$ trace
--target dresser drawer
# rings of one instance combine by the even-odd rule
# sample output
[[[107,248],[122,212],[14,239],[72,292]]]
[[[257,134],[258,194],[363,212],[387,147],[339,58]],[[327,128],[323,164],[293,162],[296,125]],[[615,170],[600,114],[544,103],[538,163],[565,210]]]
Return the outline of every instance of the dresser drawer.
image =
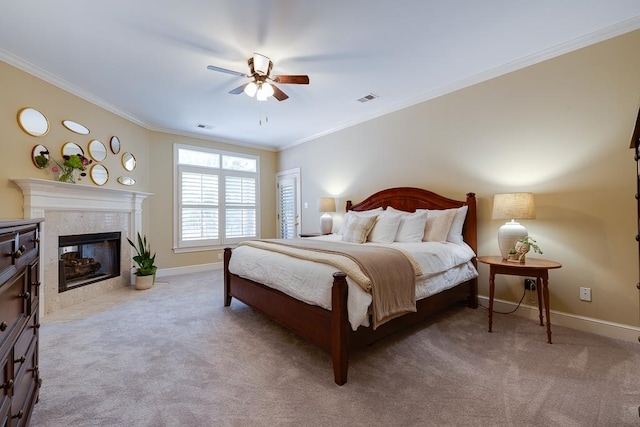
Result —
[[[17,258],[18,264],[22,262],[26,264],[38,256],[39,242],[39,229],[38,225],[30,225],[30,226],[21,228],[17,232],[18,234],[16,250],[20,250],[21,256]]]
[[[12,396],[11,411],[11,415],[14,420],[14,425],[24,425],[30,413],[28,409],[33,405],[33,401],[37,391],[37,355],[36,351],[37,345],[37,340],[33,339],[27,353],[22,357],[26,357],[23,363],[18,364],[14,362],[14,373],[15,377]],[[18,357],[14,352],[14,358]]]
[[[27,319],[27,302],[25,291],[26,272],[16,276],[8,282],[0,286],[0,355],[5,352],[7,345],[10,345],[20,331]]]
[[[3,282],[12,276],[17,271],[15,261],[14,255],[17,239],[17,232],[12,232],[10,233],[4,233],[0,234],[0,283]]]

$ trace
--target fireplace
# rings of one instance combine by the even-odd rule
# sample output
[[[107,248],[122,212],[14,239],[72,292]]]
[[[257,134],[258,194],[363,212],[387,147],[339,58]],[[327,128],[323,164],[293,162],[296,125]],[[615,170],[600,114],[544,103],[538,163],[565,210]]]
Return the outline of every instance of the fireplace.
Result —
[[[60,293],[83,286],[120,276],[120,256],[121,232],[105,232],[98,233],[58,236],[58,292]]]
[[[134,282],[132,252],[125,240],[127,237],[133,239],[142,229],[142,201],[152,194],[125,188],[109,188],[102,186],[61,183],[57,181],[32,178],[12,180],[22,189],[24,197],[24,218],[44,218],[41,228],[40,274],[42,285],[39,297],[41,315],[47,316],[63,308],[86,302],[99,295],[129,286]],[[59,263],[60,259],[59,236],[121,232],[119,275],[116,271],[114,277],[93,283],[89,286],[76,286],[63,292],[59,292]],[[84,254],[80,258],[96,258],[92,255]],[[106,261],[99,261],[102,265]]]

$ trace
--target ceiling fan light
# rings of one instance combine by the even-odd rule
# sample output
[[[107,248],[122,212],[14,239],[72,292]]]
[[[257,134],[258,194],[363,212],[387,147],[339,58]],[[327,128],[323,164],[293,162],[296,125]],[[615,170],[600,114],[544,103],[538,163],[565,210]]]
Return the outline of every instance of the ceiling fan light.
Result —
[[[262,75],[267,75],[269,71],[269,67],[270,59],[267,57],[257,53],[254,53],[253,61],[254,71]]]
[[[267,82],[264,82],[261,86],[262,90],[260,91],[263,92],[265,95],[265,97],[268,97],[273,95],[274,94],[274,90],[271,84]]]
[[[256,95],[257,100],[260,101],[266,101],[268,97],[267,92],[261,87],[260,87],[257,92]]]
[[[248,96],[252,97],[255,95],[258,88],[255,82],[251,82],[245,86],[244,91]]]

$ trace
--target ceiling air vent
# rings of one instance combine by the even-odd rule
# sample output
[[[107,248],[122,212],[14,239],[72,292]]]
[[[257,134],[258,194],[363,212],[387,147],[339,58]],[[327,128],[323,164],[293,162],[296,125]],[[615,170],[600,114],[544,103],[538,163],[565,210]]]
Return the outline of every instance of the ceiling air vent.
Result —
[[[357,101],[362,103],[370,101],[378,97],[377,95],[371,93],[357,100]]]
[[[208,130],[212,130],[214,127],[213,125],[197,124],[197,128],[202,129]]]

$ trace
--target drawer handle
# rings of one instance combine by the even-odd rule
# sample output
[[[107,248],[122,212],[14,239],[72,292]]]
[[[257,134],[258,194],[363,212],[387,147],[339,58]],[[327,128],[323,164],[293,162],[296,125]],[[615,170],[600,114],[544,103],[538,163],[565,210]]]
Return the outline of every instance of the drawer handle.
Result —
[[[0,323],[0,332],[2,332],[6,330],[8,326],[8,324],[4,321]]]
[[[20,410],[17,414],[12,417],[13,418],[21,419],[24,415],[24,411],[22,410]]]
[[[26,247],[25,245],[21,245],[18,250],[17,250],[12,254],[12,257],[16,259],[21,257],[24,253],[26,251]]]
[[[18,295],[25,300],[29,300],[31,296],[32,295],[28,292],[25,292]]]
[[[21,363],[21,364],[25,362],[26,361],[26,357],[24,355],[18,359],[14,360],[14,363]]]
[[[0,388],[7,389],[7,390],[13,387],[14,382],[13,379],[9,379],[9,380],[1,385],[0,384]]]

